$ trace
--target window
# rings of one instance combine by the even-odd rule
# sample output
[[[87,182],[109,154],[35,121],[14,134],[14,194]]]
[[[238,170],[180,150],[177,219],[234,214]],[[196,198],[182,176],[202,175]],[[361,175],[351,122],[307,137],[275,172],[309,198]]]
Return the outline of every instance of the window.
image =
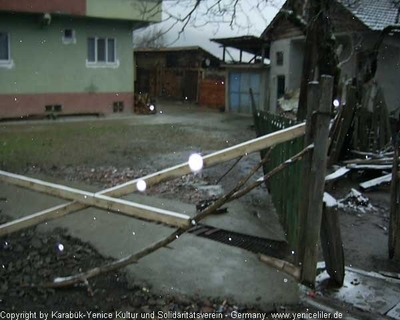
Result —
[[[283,75],[281,75],[277,77],[277,97],[278,99],[282,98],[285,94],[285,86],[286,88],[285,81],[285,76]]]
[[[278,51],[277,53],[276,51],[276,63],[278,66],[282,66],[284,62],[284,55],[282,51]]]
[[[116,40],[113,38],[96,38],[92,37],[88,39],[88,52],[87,61],[90,66],[95,64],[100,65],[115,64],[119,64],[116,57]]]
[[[76,43],[75,30],[71,29],[64,29],[63,31],[63,35],[62,40],[64,44]]]
[[[0,62],[9,62],[10,60],[10,47],[9,36],[7,33],[1,32],[0,33]]]

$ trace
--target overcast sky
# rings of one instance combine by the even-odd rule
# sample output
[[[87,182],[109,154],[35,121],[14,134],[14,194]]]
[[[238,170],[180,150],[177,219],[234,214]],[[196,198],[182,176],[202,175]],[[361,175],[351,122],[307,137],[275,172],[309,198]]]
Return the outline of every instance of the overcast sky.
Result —
[[[259,4],[257,7],[258,0],[239,0],[236,12],[236,20],[234,24],[230,25],[233,9],[234,0],[223,0],[221,9],[227,12],[221,17],[206,11],[218,1],[214,0],[204,0],[193,15],[193,19],[185,28],[184,32],[178,37],[179,32],[184,25],[181,23],[176,24],[171,30],[166,33],[165,38],[167,46],[200,46],[221,58],[222,56],[222,48],[217,44],[208,40],[211,38],[233,37],[245,35],[252,35],[259,36],[276,14],[283,3],[283,0],[272,0],[266,1],[260,0]],[[164,0],[163,15],[164,21],[171,14],[177,17],[185,17],[193,6],[195,1],[189,0]],[[177,19],[170,19],[154,26],[159,29],[168,30]],[[231,53],[237,58],[237,54],[231,49]],[[216,6],[214,10],[220,11]]]

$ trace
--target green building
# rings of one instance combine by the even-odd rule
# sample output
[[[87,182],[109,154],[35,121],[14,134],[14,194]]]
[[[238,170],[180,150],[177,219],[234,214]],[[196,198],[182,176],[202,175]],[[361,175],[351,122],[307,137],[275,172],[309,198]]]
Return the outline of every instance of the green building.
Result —
[[[157,0],[71,0],[67,1],[27,0],[14,1],[0,0],[0,118],[10,118],[44,114],[48,112],[60,112],[64,114],[101,113],[107,114],[117,111],[133,112],[134,73],[132,47],[132,31],[136,29],[161,20],[161,2]]]

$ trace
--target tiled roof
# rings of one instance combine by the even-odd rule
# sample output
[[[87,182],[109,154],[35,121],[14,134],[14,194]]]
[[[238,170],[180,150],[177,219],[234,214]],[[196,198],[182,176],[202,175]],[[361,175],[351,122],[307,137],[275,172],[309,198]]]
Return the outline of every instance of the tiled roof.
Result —
[[[342,5],[348,9],[360,20],[368,27],[373,30],[382,30],[388,26],[395,25],[399,25],[399,20],[400,0],[338,0]]]

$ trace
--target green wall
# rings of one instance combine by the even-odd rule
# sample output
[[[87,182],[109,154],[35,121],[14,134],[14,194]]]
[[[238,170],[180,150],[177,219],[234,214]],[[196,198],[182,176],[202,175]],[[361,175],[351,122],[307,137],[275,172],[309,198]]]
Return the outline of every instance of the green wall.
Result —
[[[161,22],[162,2],[158,0],[145,0],[147,1],[140,0],[101,0],[86,0],[87,10],[87,16],[94,17],[99,17],[132,20],[142,21]]]
[[[31,15],[27,14],[15,15],[0,13],[0,31],[10,33],[11,58],[14,64],[11,69],[0,68],[0,94],[53,93],[88,92],[133,92],[133,63],[131,27],[131,22],[123,21],[92,19],[52,16],[51,25],[42,28],[39,21],[40,15]],[[90,68],[86,67],[87,51],[87,38],[92,36],[117,38],[117,58],[119,62],[119,68]],[[62,37],[65,28],[73,28],[76,33],[76,44],[63,44]]]

